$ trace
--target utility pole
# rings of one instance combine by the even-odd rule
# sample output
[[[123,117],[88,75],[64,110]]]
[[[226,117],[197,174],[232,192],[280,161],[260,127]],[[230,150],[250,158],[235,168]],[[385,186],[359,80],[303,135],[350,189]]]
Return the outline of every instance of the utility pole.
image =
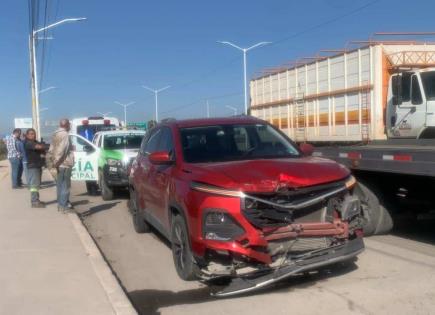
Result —
[[[244,86],[244,114],[247,115],[248,113],[248,104],[247,85],[247,52],[257,47],[263,46],[272,43],[270,42],[260,42],[247,48],[243,48],[237,45],[227,41],[218,41],[218,43],[231,46],[243,52],[243,66]]]
[[[210,113],[209,102],[207,99],[206,103],[207,109],[207,118],[211,117],[210,116]]]
[[[132,102],[125,104],[126,103],[121,103],[117,101],[115,101],[115,103],[123,107],[124,109],[124,122],[126,130],[127,128],[127,107],[134,104],[136,102]]]
[[[156,124],[158,121],[158,93],[159,93],[171,87],[172,86],[167,86],[163,88],[159,89],[153,89],[149,87],[143,85],[142,87],[154,93],[155,95],[155,118]]]
[[[32,29],[29,38],[30,63],[31,79],[32,101],[32,121],[33,127],[36,131],[37,139],[40,140],[41,136],[40,120],[39,101],[38,78],[37,73],[36,46],[37,34],[46,30],[57,26],[64,23],[71,22],[86,20],[86,18],[69,18],[54,23],[42,28],[35,30]]]

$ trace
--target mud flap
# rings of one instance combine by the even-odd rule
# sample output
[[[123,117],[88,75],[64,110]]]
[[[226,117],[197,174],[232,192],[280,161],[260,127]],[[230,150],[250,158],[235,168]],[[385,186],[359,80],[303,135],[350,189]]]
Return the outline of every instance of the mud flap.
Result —
[[[292,264],[284,266],[282,268],[274,270],[269,273],[254,277],[235,278],[226,286],[212,288],[212,295],[218,297],[225,297],[254,291],[272,284],[291,276],[292,275],[307,271],[314,270],[320,267],[349,260],[353,258],[364,250],[363,238],[356,238],[356,239],[349,241],[342,245],[310,253],[299,260],[293,262]]]

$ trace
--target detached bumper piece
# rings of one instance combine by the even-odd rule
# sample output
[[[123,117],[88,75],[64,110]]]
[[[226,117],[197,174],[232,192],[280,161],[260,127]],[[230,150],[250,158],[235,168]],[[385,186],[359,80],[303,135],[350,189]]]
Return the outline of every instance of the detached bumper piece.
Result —
[[[359,237],[340,245],[334,246],[329,248],[308,252],[301,257],[285,264],[280,268],[272,269],[266,274],[262,273],[256,277],[253,275],[233,279],[227,286],[216,288],[217,290],[211,293],[213,296],[222,297],[231,296],[254,291],[272,284],[299,273],[319,269],[317,268],[329,265],[349,260],[356,256],[364,250],[364,246],[363,239]]]

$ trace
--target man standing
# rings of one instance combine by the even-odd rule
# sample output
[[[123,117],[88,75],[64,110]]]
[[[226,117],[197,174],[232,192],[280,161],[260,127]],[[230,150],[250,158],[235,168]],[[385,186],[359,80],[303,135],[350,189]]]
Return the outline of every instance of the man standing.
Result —
[[[31,204],[32,208],[45,208],[45,204],[39,200],[39,190],[41,182],[42,166],[43,168],[44,162],[42,156],[45,151],[45,146],[36,140],[36,133],[34,129],[28,129],[26,132],[25,151],[27,158],[27,178],[29,189],[31,193]]]
[[[21,164],[22,170],[24,173],[24,177],[27,185],[28,183],[27,164],[27,159],[25,147],[26,135],[22,135],[24,136],[19,139],[18,138],[17,144],[18,152],[20,153],[21,159]]]
[[[20,139],[21,133],[21,129],[16,128],[11,135],[7,136],[5,140],[7,148],[7,156],[10,162],[11,166],[11,170],[12,188],[17,189],[22,187],[22,156],[19,151],[19,147],[18,147]]]
[[[69,137],[70,123],[68,119],[62,119],[59,124],[60,128],[53,134],[49,155],[52,161],[53,166],[57,169],[57,178],[56,182],[57,186],[57,190],[58,210],[65,213],[70,212],[72,207],[69,205],[69,201],[72,169],[74,165],[74,157],[71,143]]]

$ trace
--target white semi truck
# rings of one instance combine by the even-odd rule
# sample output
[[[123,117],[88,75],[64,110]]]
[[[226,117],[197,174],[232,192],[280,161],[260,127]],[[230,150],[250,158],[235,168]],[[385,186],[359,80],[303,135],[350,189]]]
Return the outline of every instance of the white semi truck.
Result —
[[[360,182],[356,191],[362,200],[366,235],[390,232],[393,226],[392,212],[412,213],[415,219],[435,210],[435,195],[431,192],[435,180],[435,44],[430,43],[397,41],[378,41],[350,50],[345,50],[334,55],[299,61],[290,67],[278,69],[255,78],[250,82],[251,104],[251,114],[270,122],[298,142],[307,142],[315,145],[314,155],[333,159],[349,167]]]

